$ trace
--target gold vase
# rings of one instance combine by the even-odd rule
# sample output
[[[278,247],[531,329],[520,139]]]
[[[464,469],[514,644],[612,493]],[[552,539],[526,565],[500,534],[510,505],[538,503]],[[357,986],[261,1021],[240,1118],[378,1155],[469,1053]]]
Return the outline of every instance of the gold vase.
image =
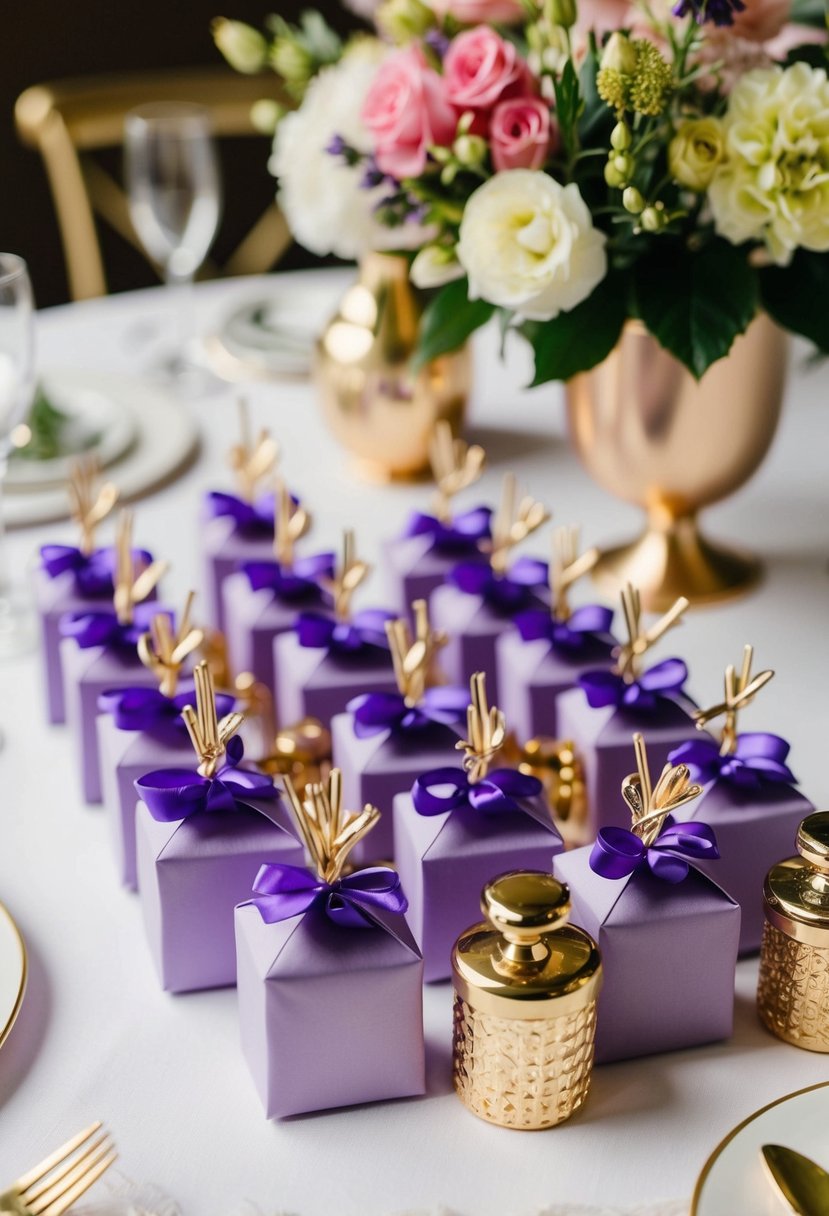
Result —
[[[716,545],[699,533],[697,511],[727,496],[743,484],[759,467],[775,434],[781,408],[786,362],[786,335],[762,313],[735,342],[728,356],[714,364],[698,382],[638,322],[628,322],[615,349],[601,365],[572,379],[565,388],[573,444],[588,471],[605,490],[646,509],[647,523],[644,533],[635,541],[603,551],[592,575],[609,595],[630,581],[641,589],[643,606],[653,611],[666,611],[680,594],[696,604],[725,599],[747,590],[759,578],[761,567],[757,558]]]
[[[315,347],[314,377],[323,413],[334,435],[357,460],[361,472],[375,480],[415,477],[428,469],[430,445],[437,421],[447,419],[455,435],[461,431],[470,384],[471,359],[468,347],[438,358],[413,375],[410,364],[416,346],[423,301],[409,281],[407,259],[399,255],[371,252],[361,260],[357,282],[349,288]]]

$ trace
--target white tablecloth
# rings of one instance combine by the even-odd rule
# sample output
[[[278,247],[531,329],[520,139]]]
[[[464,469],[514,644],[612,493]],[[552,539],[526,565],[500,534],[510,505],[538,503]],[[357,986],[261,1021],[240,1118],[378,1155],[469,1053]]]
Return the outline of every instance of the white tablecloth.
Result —
[[[44,727],[37,660],[30,655],[0,668],[0,725],[7,739],[0,756],[0,894],[20,923],[30,951],[30,986],[19,1022],[0,1054],[0,1181],[7,1180],[96,1116],[106,1120],[121,1148],[120,1168],[131,1178],[156,1183],[176,1198],[187,1216],[226,1216],[248,1199],[264,1213],[289,1212],[304,1216],[377,1216],[445,1207],[468,1216],[521,1216],[561,1204],[631,1205],[688,1197],[704,1158],[729,1128],[752,1110],[788,1092],[829,1077],[829,1059],[781,1045],[760,1028],[754,1010],[755,963],[739,965],[735,1034],[729,1043],[598,1069],[586,1110],[569,1124],[540,1135],[521,1135],[485,1125],[464,1111],[450,1087],[450,988],[444,983],[425,991],[429,1095],[421,1099],[325,1113],[276,1124],[266,1122],[239,1051],[234,990],[174,997],[161,993],[146,950],[137,899],[118,888],[101,810],[81,805],[66,730]],[[766,558],[769,576],[759,594],[721,608],[694,613],[673,640],[691,665],[693,691],[706,700],[718,695],[724,666],[751,640],[760,665],[777,669],[775,682],[743,722],[793,739],[792,762],[807,795],[829,806],[826,633],[829,557],[826,378],[797,350],[783,422],[772,453],[754,482],[708,516],[711,533],[751,546]],[[516,348],[505,367],[498,364],[494,334],[481,336],[471,429],[491,454],[480,497],[492,499],[506,467],[553,507],[558,522],[581,522],[586,544],[632,532],[637,512],[606,497],[583,473],[566,445],[560,394],[555,386],[523,393],[529,365]],[[319,541],[335,543],[344,520],[355,525],[362,552],[376,557],[379,538],[395,532],[411,508],[428,502],[429,486],[376,487],[352,479],[343,455],[323,428],[308,384],[286,382],[249,388],[256,421],[270,425],[281,441],[288,480],[314,506]],[[168,304],[158,291],[51,309],[37,318],[42,369],[77,367],[137,374],[148,357],[144,325],[157,324]],[[186,476],[137,507],[137,538],[174,562],[170,587],[178,599],[196,578],[196,512],[202,490],[230,484],[222,457],[237,428],[233,389],[191,404],[203,429],[203,455]],[[297,279],[286,276],[257,283],[238,281],[199,288],[198,303],[204,327],[257,290],[289,293]],[[15,533],[9,539],[10,556],[20,574],[38,543],[71,535],[69,525]],[[326,272],[318,278],[321,319],[342,288],[343,276]]]

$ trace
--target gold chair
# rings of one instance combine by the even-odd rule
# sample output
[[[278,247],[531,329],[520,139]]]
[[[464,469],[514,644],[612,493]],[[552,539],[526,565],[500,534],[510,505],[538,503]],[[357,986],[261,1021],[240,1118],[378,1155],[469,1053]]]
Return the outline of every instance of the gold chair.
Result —
[[[43,158],[59,223],[71,296],[80,299],[107,294],[106,277],[96,225],[97,214],[146,257],[130,221],[126,197],[119,183],[94,159],[94,153],[122,146],[125,114],[137,106],[159,101],[196,101],[210,110],[217,139],[261,135],[252,125],[250,114],[253,103],[264,97],[286,102],[275,76],[241,76],[220,67],[116,76],[67,79],[30,87],[16,100],[15,119],[22,142],[37,149]],[[287,226],[275,204],[270,204],[221,268],[223,274],[259,273],[270,269],[292,242]],[[220,273],[216,267],[208,265],[208,273]]]

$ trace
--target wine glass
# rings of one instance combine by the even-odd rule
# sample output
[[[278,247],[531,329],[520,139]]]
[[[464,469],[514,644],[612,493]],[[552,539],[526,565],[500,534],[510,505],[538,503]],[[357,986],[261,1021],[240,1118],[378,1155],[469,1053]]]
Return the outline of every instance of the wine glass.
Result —
[[[192,282],[215,237],[221,213],[221,191],[219,167],[211,129],[210,113],[204,107],[187,103],[159,102],[130,110],[125,119],[125,177],[132,223],[148,255],[164,268],[166,283],[176,291],[178,340],[176,350],[166,364],[166,372],[177,381],[195,372]]]
[[[15,429],[26,417],[31,404],[34,388],[34,350],[33,297],[27,266],[23,259],[14,254],[0,253],[0,659],[19,654],[23,647],[33,641],[33,623],[21,590],[12,583],[5,560],[2,502],[2,490],[12,446],[12,435]]]

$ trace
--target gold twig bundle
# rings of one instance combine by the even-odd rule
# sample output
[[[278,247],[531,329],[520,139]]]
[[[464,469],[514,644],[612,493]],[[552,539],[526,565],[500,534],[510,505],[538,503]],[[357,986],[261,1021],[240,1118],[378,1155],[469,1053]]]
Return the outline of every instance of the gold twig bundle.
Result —
[[[627,584],[621,595],[622,609],[629,640],[617,649],[616,656],[616,672],[632,683],[639,673],[643,656],[666,632],[679,623],[682,616],[689,605],[688,599],[680,596],[669,610],[647,630],[642,625],[640,592],[631,584]]]
[[[352,529],[344,532],[343,556],[333,579],[321,580],[323,586],[333,598],[335,615],[339,621],[349,620],[351,609],[351,601],[356,590],[369,574],[371,569],[370,565],[355,556],[355,537]]]
[[[476,482],[480,478],[486,463],[485,450],[479,445],[468,445],[462,438],[453,438],[451,426],[446,420],[441,420],[436,425],[429,452],[432,471],[438,490],[435,506],[435,512],[438,519],[447,522],[451,519],[451,504],[453,497]]]
[[[275,718],[272,694],[265,684],[257,680],[253,672],[241,672],[234,676],[230,668],[225,635],[219,630],[207,631],[201,646],[201,652],[210,669],[214,684],[218,691],[233,695],[240,704],[246,719],[256,718],[260,721],[264,750],[269,748],[275,733]]]
[[[199,774],[206,777],[214,776],[225,754],[227,742],[238,730],[244,719],[244,715],[236,711],[231,712],[219,721],[217,716],[214,685],[208,664],[203,661],[196,666],[194,673],[196,700],[196,709],[188,705],[181,712],[199,762],[198,769]]]
[[[456,749],[464,751],[463,766],[468,775],[469,781],[475,783],[485,777],[495,757],[503,748],[507,740],[505,716],[497,707],[488,705],[486,693],[486,678],[484,673],[478,672],[473,675],[470,682],[471,702],[467,710],[467,739],[456,742]]]
[[[724,715],[720,738],[720,755],[733,755],[737,745],[737,721],[739,711],[751,703],[757,694],[774,676],[774,670],[764,670],[752,677],[753,647],[748,644],[744,648],[741,669],[738,677],[734,665],[727,666],[725,673],[725,697],[723,701],[707,709],[695,711],[693,715],[697,728],[702,730],[711,720]]]
[[[141,662],[157,676],[161,693],[170,698],[175,695],[182,667],[186,658],[202,645],[204,638],[204,630],[191,627],[191,613],[195,592],[191,591],[188,595],[177,629],[173,629],[169,615],[165,613],[159,613],[152,618],[149,631],[139,638],[138,653]]]
[[[92,455],[73,461],[70,467],[68,488],[72,519],[78,524],[80,531],[80,551],[87,556],[93,552],[96,528],[112,511],[119,497],[119,490],[111,480],[97,487],[101,472],[100,462],[96,456]]]
[[[541,527],[551,516],[544,505],[530,496],[523,496],[516,506],[517,488],[515,476],[510,473],[504,479],[501,501],[493,519],[492,538],[490,545],[490,562],[493,570],[502,574],[507,570],[511,550]]]
[[[116,553],[116,566],[113,603],[120,624],[130,624],[133,619],[135,606],[148,598],[168,568],[167,561],[156,560],[142,570],[138,570],[134,561],[132,544],[133,524],[133,512],[123,509],[118,516],[115,547]]]
[[[361,812],[349,812],[343,808],[342,782],[340,769],[331,769],[327,782],[305,785],[304,797],[300,798],[290,778],[283,779],[285,788],[293,815],[312,864],[323,881],[331,883],[341,876],[348,855],[355,846],[374,827],[380,816],[379,809],[367,803]]]
[[[409,707],[418,704],[427,688],[441,682],[436,667],[437,654],[448,642],[448,635],[442,631],[433,631],[430,624],[427,601],[418,599],[412,605],[415,624],[415,633],[413,638],[408,623],[404,617],[388,622],[386,626],[398,689]]]
[[[298,503],[294,502],[283,479],[276,477],[275,509],[274,552],[280,564],[289,567],[293,564],[295,543],[309,531],[312,522],[310,514]]]
[[[599,549],[592,548],[579,555],[579,529],[575,527],[558,527],[553,534],[553,554],[550,566],[549,580],[552,611],[556,620],[565,621],[569,619],[571,612],[568,596],[569,591],[573,584],[590,571],[599,559]]]
[[[229,463],[236,475],[241,495],[248,503],[255,499],[258,484],[272,473],[279,456],[279,447],[266,428],[261,429],[255,441],[252,437],[248,404],[244,398],[240,398],[238,403],[241,437],[240,442],[231,446],[229,453]]]
[[[644,737],[638,732],[633,737],[638,772],[625,778],[622,785],[622,794],[631,812],[632,818],[632,831],[649,847],[658,836],[668,816],[697,797],[702,792],[700,786],[691,782],[689,770],[686,765],[665,765],[655,788],[652,786]]]

